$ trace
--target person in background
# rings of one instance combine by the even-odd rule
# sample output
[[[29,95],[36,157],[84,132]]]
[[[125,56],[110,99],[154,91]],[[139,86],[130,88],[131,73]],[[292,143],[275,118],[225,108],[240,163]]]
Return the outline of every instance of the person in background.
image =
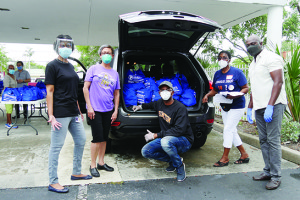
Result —
[[[159,93],[161,97],[158,101],[147,103],[141,105],[135,106],[131,109],[135,112],[142,109],[154,109],[157,113],[161,131],[157,133],[152,133],[151,131],[147,130],[148,133],[145,135],[145,139],[148,143],[142,148],[141,152],[144,158],[153,159],[163,161],[169,163],[169,165],[166,169],[167,172],[172,172],[177,171],[177,181],[181,182],[186,179],[185,164],[183,163],[183,159],[178,155],[181,153],[187,152],[191,147],[194,141],[194,137],[188,116],[188,112],[186,108],[182,103],[178,101],[173,99],[174,92],[172,83],[168,81],[163,81],[159,86]]]
[[[91,142],[91,159],[90,172],[92,176],[96,177],[100,177],[100,174],[97,169],[101,170],[105,170],[111,172],[115,170],[104,162],[104,157],[106,149],[106,145],[108,138],[109,131],[112,123],[116,120],[118,114],[119,96],[120,85],[118,72],[111,68],[110,64],[114,55],[114,49],[109,45],[102,45],[99,49],[98,53],[103,63],[91,66],[88,70],[86,74],[84,86],[83,90],[86,102],[88,116],[91,120],[91,127],[93,139]],[[95,164],[98,156],[98,161],[97,165]]]
[[[31,81],[31,79],[30,75],[28,71],[23,69],[24,65],[22,61],[18,61],[17,64],[17,70],[14,75],[15,75],[17,82],[17,86],[18,88],[23,87],[23,86],[29,84],[27,83]],[[23,104],[23,112],[24,118],[27,118],[28,110],[28,104]],[[16,117],[19,118],[20,118],[20,113],[19,104],[17,104],[15,105],[16,113]]]
[[[16,79],[14,75],[15,71],[15,69],[13,65],[9,65],[7,70],[7,74],[4,78],[3,83],[4,87],[3,92],[5,88],[17,88],[17,83]],[[14,126],[13,125],[11,118],[11,116],[13,109],[13,104],[5,104],[6,111],[7,115],[7,123],[5,125],[6,128],[11,128],[13,126],[13,128],[18,128],[18,126]]]
[[[281,125],[287,102],[283,70],[284,64],[282,57],[268,50],[263,48],[261,39],[256,35],[251,35],[246,41],[246,48],[250,55],[255,57],[249,67],[249,76],[251,84],[251,94],[247,114],[247,119],[249,123],[253,123],[252,116],[252,109],[254,109],[256,122],[258,130],[261,149],[263,157],[265,163],[264,172],[258,175],[253,176],[253,180],[258,181],[268,180],[269,181],[266,185],[266,189],[270,190],[277,189],[281,183]]]
[[[244,95],[248,92],[249,88],[248,86],[246,77],[240,69],[233,67],[229,65],[231,58],[230,52],[226,51],[221,51],[218,56],[218,63],[221,69],[216,72],[214,76],[213,83],[213,88],[210,92],[206,94],[202,100],[202,103],[207,103],[209,97],[215,96],[218,92],[240,92],[241,94],[234,96],[227,94],[226,99],[233,99],[232,104],[225,106],[227,107],[221,105],[222,111],[221,109],[222,119],[224,124],[223,137],[223,141],[224,151],[222,156],[220,160],[213,165],[215,167],[219,167],[228,166],[229,162],[229,154],[232,144],[237,147],[241,155],[239,159],[234,162],[234,164],[239,164],[248,163],[250,159],[242,144],[241,138],[239,136],[237,130],[237,126],[244,112],[245,104],[245,99]]]
[[[59,184],[57,172],[59,155],[64,143],[68,130],[71,134],[74,141],[73,166],[73,171],[71,176],[71,180],[91,179],[92,177],[88,175],[81,174],[82,159],[86,138],[85,131],[83,125],[83,115],[81,114],[78,102],[78,88],[79,78],[77,74],[74,70],[74,67],[67,59],[74,49],[74,43],[72,39],[69,35],[58,35],[54,44],[54,49],[58,55],[58,58],[47,64],[45,74],[45,82],[47,93],[46,101],[47,101],[49,120],[51,124],[51,141],[49,155],[49,183],[48,190],[59,193],[65,193],[69,191],[69,189]]]

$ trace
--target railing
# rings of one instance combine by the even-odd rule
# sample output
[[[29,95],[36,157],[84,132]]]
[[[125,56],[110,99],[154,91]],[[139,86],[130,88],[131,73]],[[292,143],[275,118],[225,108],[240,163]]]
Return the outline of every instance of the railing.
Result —
[[[215,72],[217,71],[221,68],[219,67],[215,67],[217,68],[207,68],[205,69],[208,75],[212,82]],[[246,117],[247,112],[247,108],[250,100],[250,92],[248,92],[245,96],[246,102],[245,111],[242,117],[242,120],[247,120],[247,115]],[[248,66],[246,65],[240,65],[238,66],[233,66],[240,69],[241,69],[245,75],[248,81],[248,85],[249,85],[248,68]],[[219,104],[217,103],[215,103],[215,114],[220,115],[221,115],[221,108]],[[253,117],[254,119],[254,114]]]

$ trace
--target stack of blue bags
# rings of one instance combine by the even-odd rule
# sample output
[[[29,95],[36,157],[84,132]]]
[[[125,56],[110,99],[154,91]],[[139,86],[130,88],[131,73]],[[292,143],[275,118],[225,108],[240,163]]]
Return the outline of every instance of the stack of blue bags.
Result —
[[[3,87],[3,82],[4,81],[0,80],[0,95],[2,93]]]
[[[32,101],[41,99],[46,98],[47,93],[45,84],[42,82],[38,82],[36,86],[25,86],[18,88],[5,88],[2,95],[2,101]]]
[[[183,74],[178,73],[171,78],[162,78],[156,81],[154,77],[146,77],[140,69],[135,71],[128,70],[126,74],[124,87],[123,92],[125,103],[127,107],[131,106],[145,103],[149,103],[160,99],[159,90],[158,86],[164,81],[168,81],[172,83],[174,91],[173,98],[179,101],[187,106],[192,106],[196,104],[196,92],[190,88],[188,82],[186,78]]]

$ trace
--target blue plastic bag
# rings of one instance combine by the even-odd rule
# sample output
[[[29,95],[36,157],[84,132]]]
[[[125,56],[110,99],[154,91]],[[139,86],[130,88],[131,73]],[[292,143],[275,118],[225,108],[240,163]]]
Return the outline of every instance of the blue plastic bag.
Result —
[[[145,76],[140,68],[139,70],[135,71],[134,72],[133,81],[136,83],[144,83],[144,80]]]
[[[18,91],[18,88],[5,88],[2,95],[2,101],[21,101],[22,99],[22,97]]]
[[[143,83],[132,83],[128,84],[124,84],[124,90],[133,89],[135,90],[144,89],[145,87]]]
[[[197,103],[196,100],[196,95],[195,91],[191,89],[188,89],[184,91],[182,95],[181,94],[180,102],[187,106],[192,106],[196,104]]]
[[[177,73],[175,76],[177,78],[178,78],[181,84],[182,89],[184,90],[189,89],[189,84],[186,77],[182,74]]]
[[[152,91],[150,91],[150,90],[146,88],[144,89],[137,90],[137,95],[136,95],[138,100],[138,104],[149,103],[151,102],[152,98]]]
[[[46,89],[46,87],[44,83],[45,82],[40,81],[38,83],[37,81],[36,87],[40,89]]]
[[[159,90],[157,86],[156,85],[154,78],[150,77],[151,78],[145,78],[144,80],[144,84],[146,88],[152,91],[157,91]]]
[[[124,99],[126,107],[133,106],[133,105],[137,105],[137,100],[136,91],[132,88],[127,88],[129,89],[124,89],[123,92]]]
[[[180,84],[179,79],[176,77],[175,77],[171,79],[171,82],[173,86],[174,94],[174,95],[178,95],[178,96],[182,94],[182,88]]]
[[[129,83],[134,83],[133,76],[134,78],[134,74],[131,70],[127,70],[125,78],[125,80],[124,80],[126,84]]]
[[[161,97],[159,93],[159,91],[153,91],[152,98],[152,102],[159,100]]]
[[[179,101],[181,97],[180,95],[173,95],[173,99],[174,99]]]
[[[22,100],[25,101],[30,101],[34,100],[33,96],[34,96],[33,92],[28,86],[25,86],[18,88],[19,91],[22,96]]]
[[[28,90],[31,90],[33,94],[32,99],[33,100],[38,100],[39,98],[38,99],[38,94],[39,92],[37,87],[32,86],[28,88],[30,89]]]

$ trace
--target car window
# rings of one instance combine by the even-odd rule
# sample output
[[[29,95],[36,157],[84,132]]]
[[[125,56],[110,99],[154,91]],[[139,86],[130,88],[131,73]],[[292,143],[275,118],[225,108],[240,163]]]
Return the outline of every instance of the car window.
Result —
[[[184,30],[178,31],[169,30],[159,29],[153,29],[137,27],[129,27],[128,32],[128,36],[131,37],[140,37],[153,36],[157,35],[160,36],[164,36],[164,37],[177,39],[184,40],[188,40],[194,33],[194,31],[182,31]]]

